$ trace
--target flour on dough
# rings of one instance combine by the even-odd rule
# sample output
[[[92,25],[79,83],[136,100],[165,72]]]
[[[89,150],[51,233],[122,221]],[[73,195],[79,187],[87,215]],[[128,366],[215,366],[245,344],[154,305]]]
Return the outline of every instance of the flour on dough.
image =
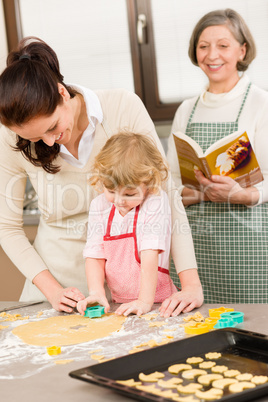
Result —
[[[31,322],[17,327],[12,331],[14,335],[18,336],[24,343],[37,346],[63,346],[77,344],[107,337],[112,333],[121,329],[126,317],[114,315],[115,314],[107,314],[100,318],[91,319],[80,315],[65,315],[52,317],[35,322]]]

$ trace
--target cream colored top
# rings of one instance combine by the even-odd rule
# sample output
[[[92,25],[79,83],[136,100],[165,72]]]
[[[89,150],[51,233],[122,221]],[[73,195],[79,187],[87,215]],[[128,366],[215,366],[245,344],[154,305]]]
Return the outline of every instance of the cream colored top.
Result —
[[[260,195],[258,205],[268,201],[268,160],[267,156],[268,142],[267,128],[268,126],[268,92],[261,89],[252,84],[247,98],[238,122],[238,131],[247,131],[250,141],[255,153],[265,180],[255,186],[259,191]],[[236,120],[245,92],[250,82],[248,77],[245,73],[236,85],[229,93],[217,94],[210,93],[205,90],[201,93],[199,101],[192,121],[193,123],[216,122],[230,122]],[[185,133],[190,114],[198,97],[194,97],[183,102],[176,112],[172,126],[172,132],[180,131]],[[173,138],[171,133],[169,140],[168,153],[167,157],[171,170],[173,178],[178,188],[182,189],[179,165]]]
[[[89,160],[82,169],[69,164],[59,155],[55,161],[61,168],[60,172],[53,175],[45,172],[42,168],[36,167],[26,160],[21,153],[13,150],[16,138],[14,133],[2,126],[0,130],[0,238],[1,246],[14,263],[27,279],[22,295],[20,300],[45,300],[44,296],[31,282],[36,275],[47,268],[63,287],[75,286],[83,293],[87,294],[87,286],[82,252],[86,242],[87,221],[90,202],[97,194],[87,182],[92,161],[110,136],[122,129],[127,129],[134,132],[152,136],[164,156],[163,150],[152,121],[139,97],[132,93],[121,89],[97,91],[103,113],[103,123],[96,126],[93,148]],[[183,270],[197,267],[194,252],[193,244],[186,214],[177,190],[169,177],[167,188],[171,205],[173,225],[172,243],[171,250],[178,272]],[[27,176],[28,176],[38,196],[38,205],[41,215],[38,231],[33,247],[29,242],[23,230],[23,202]]]

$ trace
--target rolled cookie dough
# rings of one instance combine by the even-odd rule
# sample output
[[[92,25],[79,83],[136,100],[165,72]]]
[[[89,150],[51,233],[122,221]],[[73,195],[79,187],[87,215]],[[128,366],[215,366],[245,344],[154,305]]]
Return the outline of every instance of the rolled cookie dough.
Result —
[[[37,346],[54,346],[52,345],[63,346],[77,344],[94,340],[106,337],[112,333],[121,329],[126,317],[114,315],[115,314],[108,314],[100,318],[92,319],[79,315],[67,315],[51,317],[46,319],[35,322],[31,322],[17,327],[12,331],[14,335],[18,336],[24,343]]]

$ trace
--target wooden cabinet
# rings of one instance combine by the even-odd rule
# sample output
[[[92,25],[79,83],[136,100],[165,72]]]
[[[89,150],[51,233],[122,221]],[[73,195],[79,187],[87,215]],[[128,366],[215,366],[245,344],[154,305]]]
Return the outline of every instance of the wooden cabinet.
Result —
[[[0,301],[18,301],[22,291],[25,282],[25,278],[15,266],[7,256],[3,250],[0,245]],[[37,225],[31,226],[24,226],[25,232],[31,243],[33,243],[35,237],[37,232]]]

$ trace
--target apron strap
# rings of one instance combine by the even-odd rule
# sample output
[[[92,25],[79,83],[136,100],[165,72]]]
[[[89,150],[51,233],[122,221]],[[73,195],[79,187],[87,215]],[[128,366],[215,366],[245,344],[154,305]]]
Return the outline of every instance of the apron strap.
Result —
[[[242,112],[244,106],[251,86],[251,83],[249,83],[249,84],[246,91],[240,107],[235,123],[238,123],[238,121]],[[193,117],[199,100],[200,98],[200,96],[199,96],[194,105],[187,123],[186,132],[192,122]]]
[[[239,112],[238,113],[237,120],[236,118],[236,123],[238,123],[238,121],[242,112],[244,106],[249,92],[251,85],[251,84],[250,82],[248,86],[242,102],[240,108]]]
[[[137,222],[140,206],[139,204],[136,208],[134,217],[133,226],[133,233],[135,236],[136,232],[136,228]]]
[[[105,237],[106,239],[106,237],[110,237],[111,226],[112,224],[113,219],[115,212],[115,207],[113,203],[109,216],[107,226]]]
[[[196,101],[193,108],[192,109],[190,116],[188,120],[187,126],[186,129],[186,133],[187,131],[187,130],[189,127],[192,121],[197,105],[200,98],[200,96],[199,96]]]
[[[111,210],[109,214],[107,226],[106,233],[104,237],[106,238],[110,237],[111,228],[115,212],[115,205],[113,204],[111,208]],[[133,224],[133,229],[131,234],[135,235],[136,233],[136,228],[138,216],[139,210],[139,206],[137,206],[135,210],[135,212]]]

